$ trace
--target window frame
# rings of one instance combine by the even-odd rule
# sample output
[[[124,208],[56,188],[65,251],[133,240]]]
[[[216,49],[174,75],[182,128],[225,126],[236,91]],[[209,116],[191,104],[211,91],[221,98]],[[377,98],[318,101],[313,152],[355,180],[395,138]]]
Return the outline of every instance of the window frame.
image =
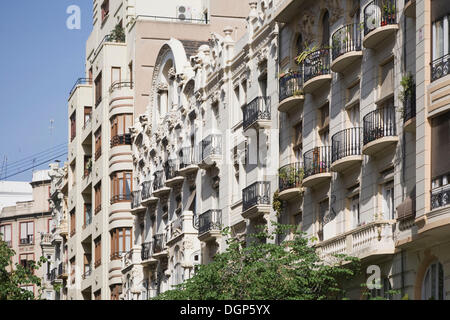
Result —
[[[19,236],[18,234],[19,240],[19,245],[21,246],[34,245],[35,243],[35,225],[34,220],[27,220],[23,221],[20,221],[19,226]],[[30,243],[24,243],[23,245],[21,240],[22,240],[21,236],[22,230],[22,224],[27,224],[32,223],[33,225],[33,231],[31,235],[32,235],[32,242]],[[27,228],[27,240],[29,235],[28,230],[28,225]]]

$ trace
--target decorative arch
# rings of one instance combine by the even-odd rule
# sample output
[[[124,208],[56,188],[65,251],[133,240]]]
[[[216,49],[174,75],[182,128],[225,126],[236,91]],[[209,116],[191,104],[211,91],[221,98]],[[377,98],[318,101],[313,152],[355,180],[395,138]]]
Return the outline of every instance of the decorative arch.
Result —
[[[430,265],[437,261],[439,261],[438,257],[430,252],[430,250],[426,250],[424,253],[424,257],[417,270],[414,289],[414,299],[417,300],[421,300],[422,298],[422,287],[425,276],[426,273]]]

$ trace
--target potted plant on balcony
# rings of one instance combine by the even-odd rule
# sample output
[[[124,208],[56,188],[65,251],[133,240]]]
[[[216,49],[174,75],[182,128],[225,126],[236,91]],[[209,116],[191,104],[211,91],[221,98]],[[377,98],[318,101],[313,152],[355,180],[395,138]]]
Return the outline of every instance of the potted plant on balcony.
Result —
[[[110,41],[116,41],[114,42],[124,43],[125,41],[125,33],[123,28],[121,24],[119,22],[115,27],[111,33],[109,37]]]

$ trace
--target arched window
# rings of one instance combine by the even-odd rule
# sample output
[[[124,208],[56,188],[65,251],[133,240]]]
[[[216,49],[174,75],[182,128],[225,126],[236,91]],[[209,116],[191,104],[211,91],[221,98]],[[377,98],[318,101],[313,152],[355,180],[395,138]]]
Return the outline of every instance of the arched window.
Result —
[[[323,16],[322,21],[322,43],[321,41],[322,46],[328,46],[329,44],[330,34],[330,30],[329,13],[330,12],[326,11]]]
[[[428,267],[423,281],[422,290],[422,300],[444,300],[444,277],[442,264],[437,261]]]

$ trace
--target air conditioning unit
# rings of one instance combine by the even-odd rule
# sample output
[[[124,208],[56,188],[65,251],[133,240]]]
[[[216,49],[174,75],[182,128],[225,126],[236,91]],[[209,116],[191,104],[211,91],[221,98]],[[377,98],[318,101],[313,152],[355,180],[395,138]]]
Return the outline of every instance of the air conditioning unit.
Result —
[[[176,13],[177,18],[180,20],[188,20],[192,18],[192,15],[191,8],[186,6],[177,6]]]

